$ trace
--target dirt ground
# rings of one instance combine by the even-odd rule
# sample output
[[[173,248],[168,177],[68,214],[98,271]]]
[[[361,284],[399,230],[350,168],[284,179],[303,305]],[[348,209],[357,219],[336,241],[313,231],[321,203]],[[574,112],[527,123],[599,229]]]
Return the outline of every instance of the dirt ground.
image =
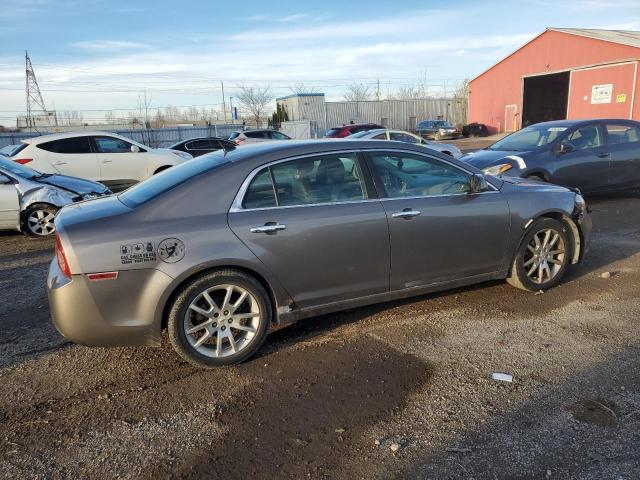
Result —
[[[583,265],[571,268],[563,284],[543,294],[526,293],[497,282],[314,318],[271,334],[258,356],[241,366],[210,371],[198,370],[179,360],[166,341],[161,348],[90,349],[68,343],[50,325],[44,281],[54,242],[28,239],[16,234],[0,235],[0,478],[311,478],[362,479],[378,478],[465,479],[637,479],[640,472],[640,194],[608,198],[589,199],[593,212],[594,230],[592,247]],[[513,384],[491,380],[493,371],[513,374]]]

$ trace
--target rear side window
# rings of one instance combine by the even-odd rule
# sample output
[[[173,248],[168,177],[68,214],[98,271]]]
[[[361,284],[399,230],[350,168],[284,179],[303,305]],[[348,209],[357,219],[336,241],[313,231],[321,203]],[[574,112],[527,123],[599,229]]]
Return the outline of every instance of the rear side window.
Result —
[[[215,169],[231,161],[224,156],[224,152],[218,152],[207,154],[165,170],[134,186],[125,191],[118,196],[119,200],[130,208],[134,208],[168,191],[194,177],[198,175]]]
[[[65,154],[83,154],[92,153],[88,135],[81,137],[67,138],[44,143],[37,145],[38,148],[51,152]]]
[[[622,124],[607,124],[606,127],[609,144],[613,145],[618,144],[632,143],[640,141],[640,128],[634,125]]]
[[[186,144],[186,148],[190,150],[209,150],[212,148],[210,140],[196,140]]]
[[[247,190],[243,203],[243,207],[248,209],[265,208],[278,206],[269,169],[265,168],[255,176]]]
[[[268,133],[266,132],[244,132],[246,137],[253,138],[269,138]]]

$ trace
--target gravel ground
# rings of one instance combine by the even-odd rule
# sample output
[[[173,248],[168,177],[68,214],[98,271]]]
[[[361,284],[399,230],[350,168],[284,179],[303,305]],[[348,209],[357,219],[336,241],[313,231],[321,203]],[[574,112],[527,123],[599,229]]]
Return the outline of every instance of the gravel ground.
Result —
[[[571,269],[562,285],[537,296],[497,282],[314,318],[272,333],[257,357],[240,366],[209,371],[198,370],[179,360],[165,340],[161,348],[100,349],[69,345],[50,324],[44,282],[54,243],[49,240],[32,240],[8,233],[0,239],[0,478],[359,478],[492,479],[496,478],[629,479],[640,478],[640,299],[640,194],[590,199],[594,223],[593,246],[584,264]],[[491,380],[493,371],[513,374],[512,384]]]

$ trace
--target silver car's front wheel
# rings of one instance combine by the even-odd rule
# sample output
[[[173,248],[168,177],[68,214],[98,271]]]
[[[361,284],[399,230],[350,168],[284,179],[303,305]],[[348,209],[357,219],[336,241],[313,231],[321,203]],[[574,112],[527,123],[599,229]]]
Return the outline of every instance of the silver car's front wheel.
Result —
[[[55,226],[54,222],[57,209],[48,205],[36,205],[27,209],[23,217],[23,230],[27,235],[37,237],[47,236],[53,234],[55,231]]]
[[[271,309],[269,297],[260,283],[253,278],[241,272],[222,270],[199,277],[186,286],[176,299],[168,319],[169,337],[175,349],[183,358],[199,366],[214,366],[238,363],[249,357],[260,347],[266,336],[271,319]]]

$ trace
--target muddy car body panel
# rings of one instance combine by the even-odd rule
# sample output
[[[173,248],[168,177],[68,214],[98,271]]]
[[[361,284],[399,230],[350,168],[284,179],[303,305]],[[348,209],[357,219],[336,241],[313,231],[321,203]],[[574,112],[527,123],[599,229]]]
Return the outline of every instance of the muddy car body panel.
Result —
[[[64,208],[55,221],[69,271],[65,275],[54,258],[47,283],[54,322],[63,335],[76,342],[90,345],[157,344],[177,293],[196,278],[218,269],[232,269],[252,277],[268,292],[275,324],[283,324],[321,313],[505,277],[528,224],[537,217],[548,213],[575,223],[575,230],[587,239],[589,233],[588,214],[580,223],[575,212],[577,195],[567,189],[530,182],[525,186],[488,176],[482,191],[463,191],[450,195],[425,195],[401,198],[386,198],[380,178],[371,176],[371,169],[389,155],[405,155],[409,159],[427,159],[470,178],[485,178],[474,168],[442,154],[395,141],[313,141],[265,142],[232,151],[209,154],[162,173],[122,194]],[[332,196],[337,194],[331,182],[353,174],[363,190],[362,200],[327,201],[302,205],[246,206],[251,186],[260,184],[264,172],[273,172],[274,178],[292,165],[302,165],[316,160],[312,172]],[[411,219],[409,208],[422,209],[423,216]],[[278,196],[290,193],[288,186],[278,184]],[[88,308],[74,310],[75,298]],[[301,183],[299,170],[288,178]],[[336,174],[335,165],[347,169]],[[448,244],[449,253],[438,250]]]

